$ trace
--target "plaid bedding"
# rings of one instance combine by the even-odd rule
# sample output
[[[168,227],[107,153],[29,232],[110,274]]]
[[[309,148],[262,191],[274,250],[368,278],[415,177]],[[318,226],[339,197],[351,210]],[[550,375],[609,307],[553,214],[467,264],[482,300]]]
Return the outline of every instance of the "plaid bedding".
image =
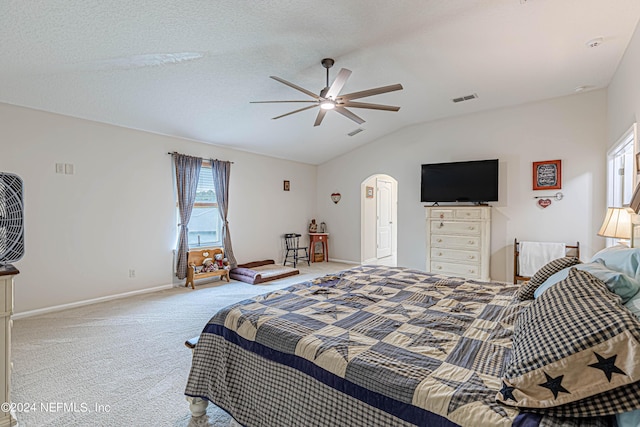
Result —
[[[218,312],[205,327],[195,350],[185,395],[205,398],[229,412],[237,421],[246,426],[477,426],[606,426],[609,420],[602,418],[571,420],[521,412],[495,401],[504,369],[510,358],[513,326],[518,315],[532,301],[520,301],[515,296],[518,287],[501,283],[486,283],[435,275],[403,268],[363,266],[280,290],[232,305]]]

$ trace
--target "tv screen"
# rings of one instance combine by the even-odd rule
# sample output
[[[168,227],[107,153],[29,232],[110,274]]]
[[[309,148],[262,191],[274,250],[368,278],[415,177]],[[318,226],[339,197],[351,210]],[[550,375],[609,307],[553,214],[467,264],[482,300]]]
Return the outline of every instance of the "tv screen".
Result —
[[[426,164],[422,164],[421,185],[421,202],[472,202],[476,203],[494,201],[498,201],[498,159],[487,160]]]

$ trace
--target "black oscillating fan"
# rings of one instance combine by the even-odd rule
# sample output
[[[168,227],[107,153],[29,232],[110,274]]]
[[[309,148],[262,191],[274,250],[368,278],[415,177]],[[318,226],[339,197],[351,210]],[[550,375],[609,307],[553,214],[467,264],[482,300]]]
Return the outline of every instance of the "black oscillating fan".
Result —
[[[23,203],[23,183],[20,177],[13,174],[0,172],[0,265],[14,262],[20,260],[24,254],[24,226]]]

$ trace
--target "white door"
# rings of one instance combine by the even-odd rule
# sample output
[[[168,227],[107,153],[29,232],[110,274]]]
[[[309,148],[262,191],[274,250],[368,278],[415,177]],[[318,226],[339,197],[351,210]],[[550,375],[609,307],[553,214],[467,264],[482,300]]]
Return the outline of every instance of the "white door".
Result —
[[[377,195],[377,258],[382,258],[392,255],[392,182],[381,179],[376,179]]]

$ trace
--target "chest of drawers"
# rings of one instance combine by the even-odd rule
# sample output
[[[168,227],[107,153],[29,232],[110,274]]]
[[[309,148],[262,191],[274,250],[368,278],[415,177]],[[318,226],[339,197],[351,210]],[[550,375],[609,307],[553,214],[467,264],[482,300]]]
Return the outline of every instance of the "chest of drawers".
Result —
[[[490,253],[490,229],[491,211],[489,206],[462,206],[442,207],[426,207],[426,271],[451,276],[456,276],[485,281],[489,281]]]

